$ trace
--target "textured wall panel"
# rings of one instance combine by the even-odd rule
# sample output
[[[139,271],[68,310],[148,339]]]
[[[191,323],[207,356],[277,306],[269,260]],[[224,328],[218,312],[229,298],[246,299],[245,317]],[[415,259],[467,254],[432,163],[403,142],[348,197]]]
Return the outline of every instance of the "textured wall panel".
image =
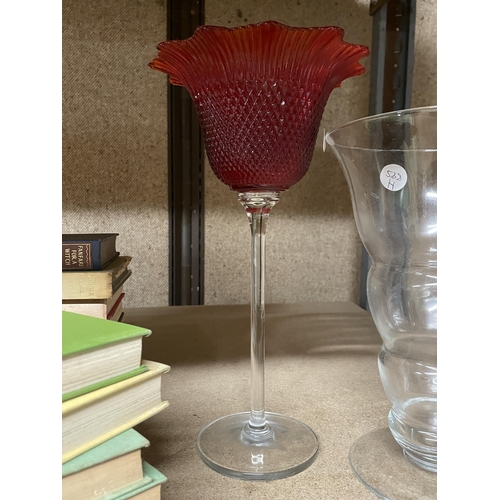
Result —
[[[115,0],[84,1],[63,0],[63,209],[62,232],[119,232],[117,246],[122,254],[132,256],[132,276],[126,285],[125,306],[160,306],[168,304],[168,229],[166,140],[167,126],[166,103],[166,79],[146,66],[156,53],[155,45],[166,37],[166,9],[163,1]]]
[[[89,1],[63,0],[63,232],[115,231],[120,233],[119,246],[121,253],[133,255],[133,276],[127,284],[127,306],[159,306],[168,304],[168,244],[166,120],[166,77],[150,70],[146,65],[156,54],[155,45],[166,38],[165,7],[163,0],[121,0]],[[286,193],[271,214],[268,233],[267,300],[271,302],[349,300],[357,301],[361,247],[354,223],[348,189],[341,170],[333,155],[322,151],[323,129],[327,130],[367,114],[369,93],[369,62],[369,58],[362,60],[368,71],[365,75],[350,79],[332,93],[324,114],[311,167],[306,176]],[[206,265],[205,300],[207,304],[247,303],[249,299],[250,233],[246,217],[233,192],[215,178],[207,163],[206,168]],[[269,1],[206,0],[206,22],[230,27],[272,19],[296,26],[339,25],[345,29],[347,42],[371,45],[372,20],[368,13],[369,0],[319,0]],[[418,0],[413,91],[413,106],[436,104],[436,0]]]
[[[412,107],[428,106],[437,104],[437,0],[417,0],[416,5],[415,53],[415,57],[413,77],[412,100]]]

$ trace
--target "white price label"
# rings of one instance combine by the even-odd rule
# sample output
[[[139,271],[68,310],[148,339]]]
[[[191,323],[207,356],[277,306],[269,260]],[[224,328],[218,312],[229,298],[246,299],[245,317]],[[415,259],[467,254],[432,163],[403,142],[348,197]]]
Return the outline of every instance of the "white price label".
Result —
[[[399,165],[395,164],[390,164],[385,166],[382,170],[380,174],[380,181],[385,188],[391,191],[399,191],[406,185],[407,181],[407,174],[404,168]]]

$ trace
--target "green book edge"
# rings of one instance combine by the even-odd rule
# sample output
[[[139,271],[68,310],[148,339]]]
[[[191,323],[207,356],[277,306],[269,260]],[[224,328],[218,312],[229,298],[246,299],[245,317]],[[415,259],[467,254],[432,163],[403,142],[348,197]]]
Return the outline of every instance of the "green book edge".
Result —
[[[148,336],[153,332],[146,328],[128,324],[71,312],[62,311],[62,358],[67,356],[91,350],[102,346],[137,337],[144,336]]]
[[[94,466],[98,465],[115,458],[126,454],[141,448],[148,447],[151,443],[135,429],[131,428],[71,460],[62,465],[62,477],[68,476]]]
[[[101,497],[101,500],[126,500],[155,486],[167,482],[167,477],[155,468],[145,461],[143,459],[143,472],[144,476],[143,480],[138,482],[140,485],[136,487],[133,485],[117,491],[109,495]]]
[[[135,369],[125,373],[101,381],[82,388],[71,391],[62,395],[62,402],[64,402],[79,396],[92,392],[96,390],[135,376],[147,371],[148,371],[148,366],[142,365]]]

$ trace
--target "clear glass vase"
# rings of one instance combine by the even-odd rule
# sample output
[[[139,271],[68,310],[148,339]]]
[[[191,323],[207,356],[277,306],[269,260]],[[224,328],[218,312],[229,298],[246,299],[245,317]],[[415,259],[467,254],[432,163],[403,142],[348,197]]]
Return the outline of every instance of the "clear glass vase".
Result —
[[[372,261],[367,280],[367,296],[370,311],[383,342],[378,359],[379,372],[384,390],[391,404],[388,420],[390,431],[408,459],[414,464],[427,471],[437,472],[437,108],[432,106],[385,113],[357,120],[342,126],[326,135],[325,142],[331,146],[343,169],[349,186],[357,228],[361,239]]]

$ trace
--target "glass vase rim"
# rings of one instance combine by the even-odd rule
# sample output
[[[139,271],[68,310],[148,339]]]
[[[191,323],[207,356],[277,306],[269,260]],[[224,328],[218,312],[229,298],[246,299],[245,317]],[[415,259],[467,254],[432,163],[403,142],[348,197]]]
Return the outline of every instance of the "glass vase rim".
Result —
[[[355,150],[378,151],[388,151],[384,148],[370,148],[358,146],[351,146],[344,144],[337,143],[331,139],[332,135],[349,127],[360,123],[374,121],[383,118],[387,118],[393,116],[397,116],[413,114],[421,112],[426,112],[437,111],[437,105],[429,105],[427,106],[423,106],[411,108],[407,108],[370,115],[350,121],[325,133],[324,136],[324,150],[326,150],[326,143],[327,143],[336,148],[343,148]],[[437,152],[437,148],[410,148],[408,149],[391,149],[391,151],[404,151],[427,152]]]
[[[344,36],[345,34],[345,29],[339,26],[331,24],[307,26],[300,26],[292,25],[271,19],[268,19],[263,21],[253,22],[236,26],[228,26],[210,23],[201,25],[196,28],[191,36],[184,39],[169,40],[168,42],[185,42],[206,31],[219,31],[234,32],[251,30],[256,29],[260,29],[271,26],[275,28],[278,28],[283,31],[335,31]],[[353,45],[358,46],[358,44],[350,44]]]

